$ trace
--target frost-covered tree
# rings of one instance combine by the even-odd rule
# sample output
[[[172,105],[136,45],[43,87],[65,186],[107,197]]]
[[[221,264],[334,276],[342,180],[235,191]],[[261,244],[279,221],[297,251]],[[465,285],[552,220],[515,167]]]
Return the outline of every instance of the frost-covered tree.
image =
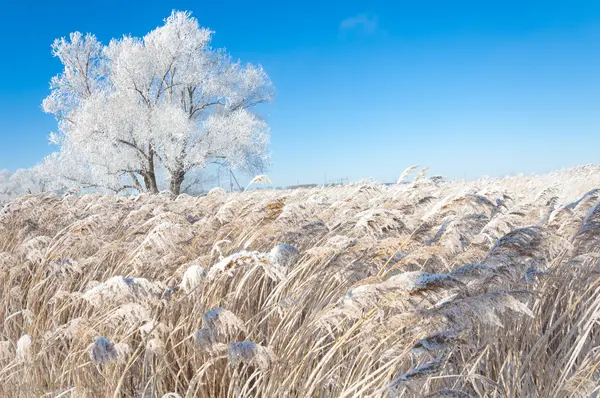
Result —
[[[0,203],[25,194],[36,194],[59,189],[60,187],[52,177],[41,170],[39,166],[28,169],[18,169],[14,172],[4,170],[0,170]]]
[[[0,170],[0,203],[2,203],[10,198],[12,193],[11,188],[9,184],[10,182],[10,178],[12,174],[7,170]]]
[[[53,53],[64,64],[64,71],[51,80],[51,94],[43,101],[43,109],[58,119],[58,133],[51,134],[51,141],[60,146],[60,150],[45,160],[44,167],[67,181],[86,187],[107,188],[116,191],[132,188],[141,191],[158,192],[157,173],[162,170],[168,177],[171,191],[178,195],[189,172],[216,162],[254,174],[264,169],[269,156],[268,151],[269,126],[252,109],[255,105],[270,101],[273,93],[272,84],[262,67],[233,61],[225,51],[210,48],[212,31],[200,27],[196,19],[186,12],[173,12],[164,24],[141,38],[127,36],[112,40],[108,46],[103,45],[91,34],[71,33],[70,39],[57,39],[52,46]]]

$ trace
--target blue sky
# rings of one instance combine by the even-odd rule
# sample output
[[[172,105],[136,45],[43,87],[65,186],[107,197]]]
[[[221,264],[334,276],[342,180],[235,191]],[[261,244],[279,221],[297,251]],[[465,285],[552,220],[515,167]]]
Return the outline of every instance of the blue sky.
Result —
[[[203,26],[215,30],[214,47],[226,47],[236,59],[262,64],[277,88],[277,100],[266,109],[271,127],[272,168],[268,173],[277,185],[318,182],[328,179],[372,177],[391,182],[410,164],[429,165],[431,173],[456,178],[550,171],[559,168],[600,161],[600,2],[596,1],[353,1],[245,1],[241,2],[171,1],[44,2],[24,0],[3,3],[0,27],[0,77],[0,169],[29,168],[52,150],[46,137],[56,126],[54,119],[41,111],[40,104],[49,91],[49,79],[60,71],[60,63],[49,54],[52,40],[76,30],[94,33],[104,43],[125,33],[141,36],[162,23],[173,9],[190,10]]]

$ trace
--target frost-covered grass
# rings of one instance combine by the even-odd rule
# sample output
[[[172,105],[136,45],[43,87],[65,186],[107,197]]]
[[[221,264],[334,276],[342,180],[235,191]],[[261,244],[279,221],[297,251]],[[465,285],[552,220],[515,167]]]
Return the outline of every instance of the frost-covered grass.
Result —
[[[420,174],[412,183],[384,186],[368,182],[343,186],[285,191],[251,191],[233,194],[219,192],[203,197],[157,195],[128,198],[116,196],[25,196],[5,205],[0,215],[0,391],[2,397],[351,397],[355,396],[454,397],[598,397],[600,371],[600,166],[586,166],[541,176],[445,183]]]

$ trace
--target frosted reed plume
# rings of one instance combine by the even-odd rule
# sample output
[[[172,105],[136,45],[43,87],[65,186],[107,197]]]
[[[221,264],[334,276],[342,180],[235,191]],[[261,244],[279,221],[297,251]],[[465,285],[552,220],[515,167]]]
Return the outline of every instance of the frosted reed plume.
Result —
[[[291,190],[250,190],[235,194],[216,189],[205,197],[149,195],[135,197],[67,194],[20,197],[2,206],[0,218],[0,396],[13,397],[276,397],[280,396],[375,397],[592,397],[600,395],[600,204],[600,166],[590,165],[546,175],[448,182],[421,172],[408,184],[411,167],[392,186],[363,181],[353,184]]]

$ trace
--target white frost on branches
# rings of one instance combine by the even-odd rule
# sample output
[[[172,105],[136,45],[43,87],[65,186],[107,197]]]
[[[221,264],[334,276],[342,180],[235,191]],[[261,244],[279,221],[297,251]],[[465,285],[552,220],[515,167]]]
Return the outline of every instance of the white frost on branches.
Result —
[[[43,173],[39,166],[28,169],[19,169],[14,172],[10,172],[6,170],[0,170],[0,203],[4,202],[22,195],[29,194],[36,194],[59,188],[55,183],[53,176]]]
[[[58,119],[58,132],[51,135],[51,141],[60,146],[60,151],[45,159],[44,169],[77,186],[115,190],[134,189],[139,191],[158,192],[157,175],[164,173],[170,182],[170,190],[178,195],[188,172],[216,163],[253,173],[263,171],[268,160],[269,126],[252,109],[255,105],[270,101],[273,93],[272,84],[262,67],[233,61],[227,52],[209,47],[213,31],[200,27],[197,20],[185,12],[173,12],[164,24],[140,38],[128,36],[112,40],[109,45],[103,45],[91,34],[72,33],[69,38],[57,39],[51,47],[64,66],[64,71],[51,80],[51,93],[43,102],[43,109]]]

